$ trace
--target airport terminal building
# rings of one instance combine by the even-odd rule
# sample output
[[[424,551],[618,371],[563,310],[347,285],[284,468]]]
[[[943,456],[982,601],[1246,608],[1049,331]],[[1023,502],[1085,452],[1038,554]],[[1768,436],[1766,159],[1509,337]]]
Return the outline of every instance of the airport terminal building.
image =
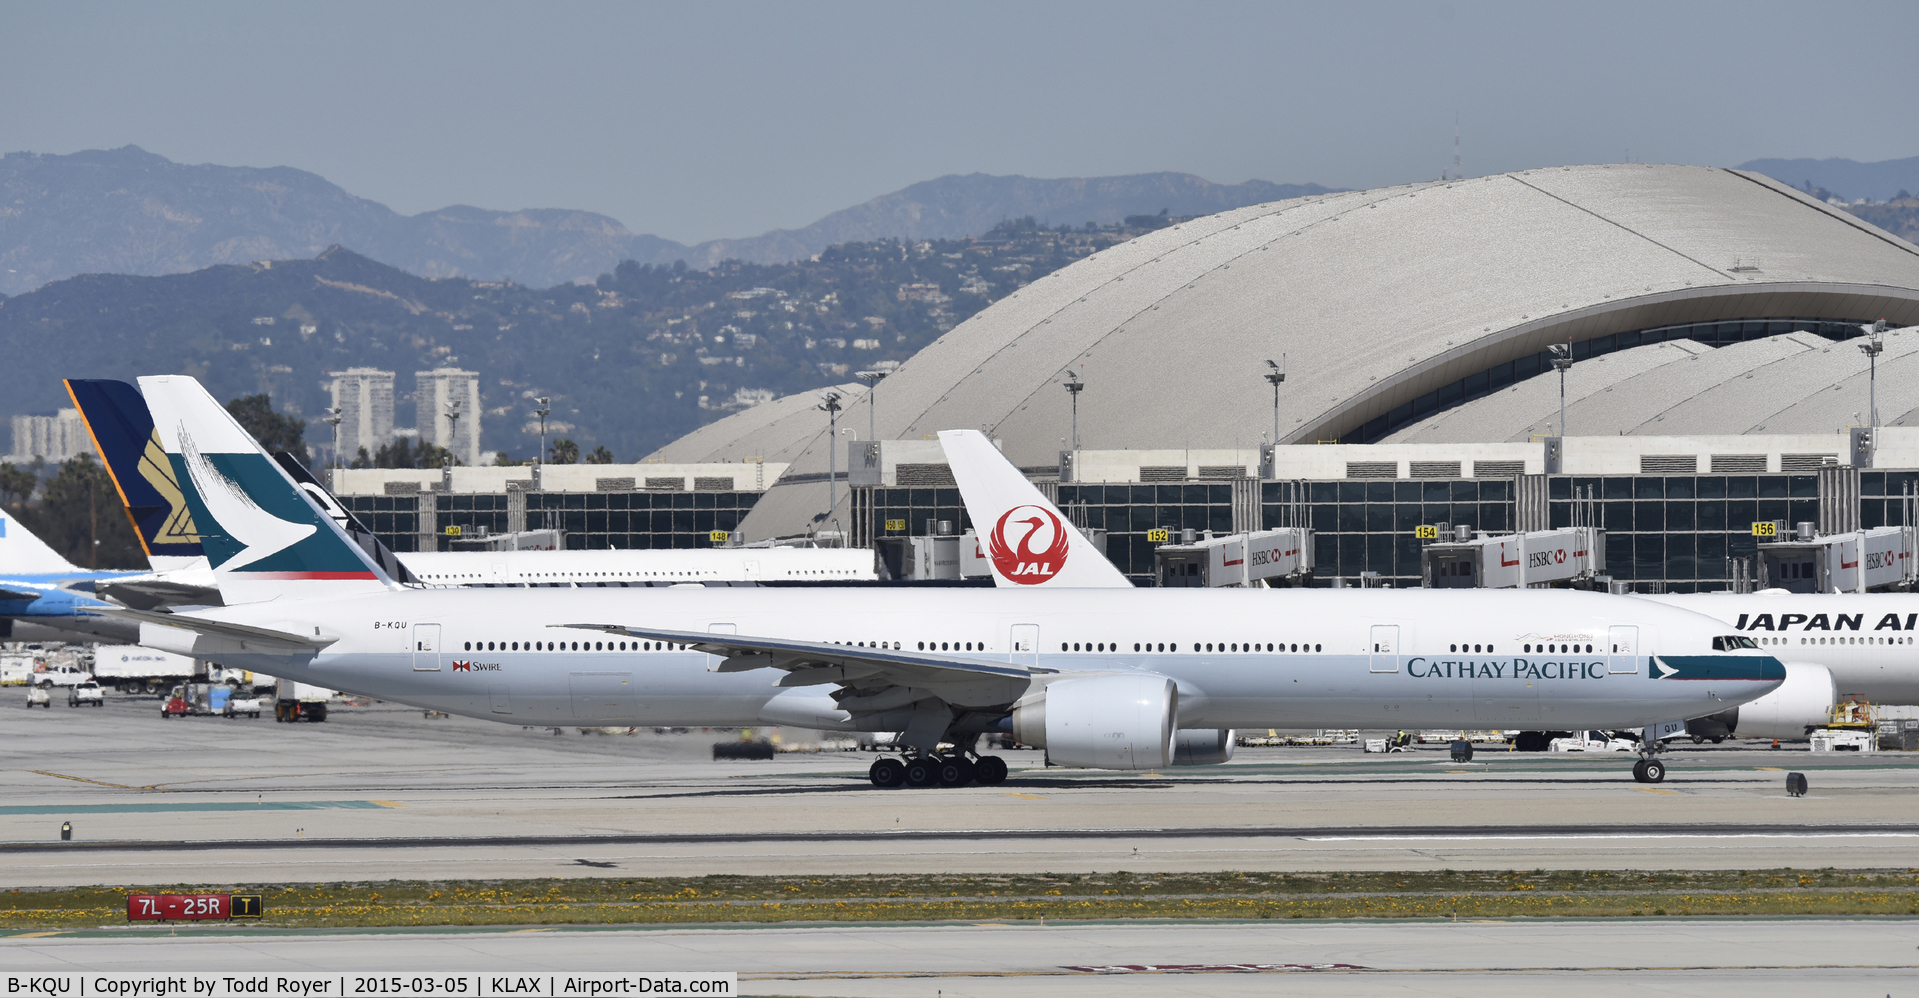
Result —
[[[1584,500],[1604,530],[1606,572],[1640,590],[1721,589],[1738,559],[1753,556],[1753,521],[1813,522],[1824,533],[1905,522],[1919,445],[1919,248],[1762,175],[1712,168],[1636,164],[1561,168],[1304,198],[1239,209],[1170,226],[1091,256],[1017,291],[941,337],[873,387],[845,385],[836,441],[814,394],[775,400],[706,425],[633,466],[602,466],[592,487],[485,482],[466,468],[398,495],[384,473],[356,472],[340,483],[356,508],[396,517],[375,529],[411,548],[484,511],[501,530],[537,521],[565,526],[569,547],[687,545],[825,535],[852,543],[965,527],[959,497],[931,435],[944,428],[983,429],[1081,524],[1106,531],[1107,554],[1128,574],[1150,574],[1160,530],[1243,531],[1302,521],[1314,528],[1315,578],[1418,585],[1421,524],[1496,532],[1569,523]]]

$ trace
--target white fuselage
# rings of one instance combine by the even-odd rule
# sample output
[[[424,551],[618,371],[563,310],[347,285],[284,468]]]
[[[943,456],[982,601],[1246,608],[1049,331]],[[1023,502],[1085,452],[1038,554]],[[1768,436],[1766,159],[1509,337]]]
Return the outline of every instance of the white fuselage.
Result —
[[[1753,594],[1666,595],[1646,598],[1710,616],[1727,623],[1759,644],[1760,649],[1785,662],[1803,662],[1825,666],[1832,673],[1840,699],[1862,699],[1883,704],[1919,705],[1919,593],[1801,594],[1765,592]]]
[[[641,585],[661,583],[733,581],[856,581],[877,579],[873,552],[865,549],[830,548],[703,548],[695,549],[648,549],[413,552],[396,555],[425,585]]]
[[[778,669],[714,673],[715,656],[565,625],[606,625],[894,648],[938,657],[1070,672],[1144,672],[1165,675],[1178,683],[1178,727],[1438,727],[1569,729],[1631,727],[1709,714],[1763,695],[1777,679],[1679,678],[1653,656],[1728,673],[1776,663],[1759,652],[1714,652],[1712,639],[1730,629],[1697,614],[1634,599],[1565,591],[831,589],[689,589],[407,589],[328,599],[284,600],[203,611],[195,615],[333,640],[308,660],[227,650],[221,660],[304,682],[434,709],[521,724],[733,725],[762,723],[775,695],[825,697],[832,688],[778,689]],[[1016,689],[973,709],[1009,703],[1027,688],[1021,677]]]

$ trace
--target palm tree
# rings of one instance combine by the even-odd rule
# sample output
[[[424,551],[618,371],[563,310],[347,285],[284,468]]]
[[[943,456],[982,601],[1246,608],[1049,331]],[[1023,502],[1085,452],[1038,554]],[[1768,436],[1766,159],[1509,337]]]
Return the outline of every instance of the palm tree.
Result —
[[[577,443],[568,438],[561,438],[553,442],[550,447],[548,458],[548,463],[565,464],[579,463],[580,451]]]

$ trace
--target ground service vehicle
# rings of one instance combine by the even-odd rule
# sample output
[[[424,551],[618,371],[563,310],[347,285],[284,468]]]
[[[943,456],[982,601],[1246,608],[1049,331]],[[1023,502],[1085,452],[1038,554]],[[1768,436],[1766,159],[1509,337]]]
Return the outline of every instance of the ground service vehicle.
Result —
[[[68,702],[69,707],[77,707],[83,704],[96,707],[104,706],[104,691],[97,683],[89,681],[75,685],[69,688]]]

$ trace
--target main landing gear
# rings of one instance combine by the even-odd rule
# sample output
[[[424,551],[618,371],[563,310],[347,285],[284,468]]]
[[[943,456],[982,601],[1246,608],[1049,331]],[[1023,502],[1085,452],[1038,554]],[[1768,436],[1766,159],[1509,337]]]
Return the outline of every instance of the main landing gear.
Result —
[[[984,785],[996,785],[1006,780],[1008,768],[1004,760],[995,756],[980,756],[969,758],[966,754],[955,752],[942,755],[910,757],[904,760],[887,757],[876,760],[869,769],[869,779],[875,787],[890,788],[903,786],[919,788],[935,787],[959,787],[975,782]]]
[[[1665,779],[1666,769],[1664,763],[1655,758],[1646,758],[1635,763],[1633,770],[1634,779],[1638,782],[1645,783],[1660,783]]]

